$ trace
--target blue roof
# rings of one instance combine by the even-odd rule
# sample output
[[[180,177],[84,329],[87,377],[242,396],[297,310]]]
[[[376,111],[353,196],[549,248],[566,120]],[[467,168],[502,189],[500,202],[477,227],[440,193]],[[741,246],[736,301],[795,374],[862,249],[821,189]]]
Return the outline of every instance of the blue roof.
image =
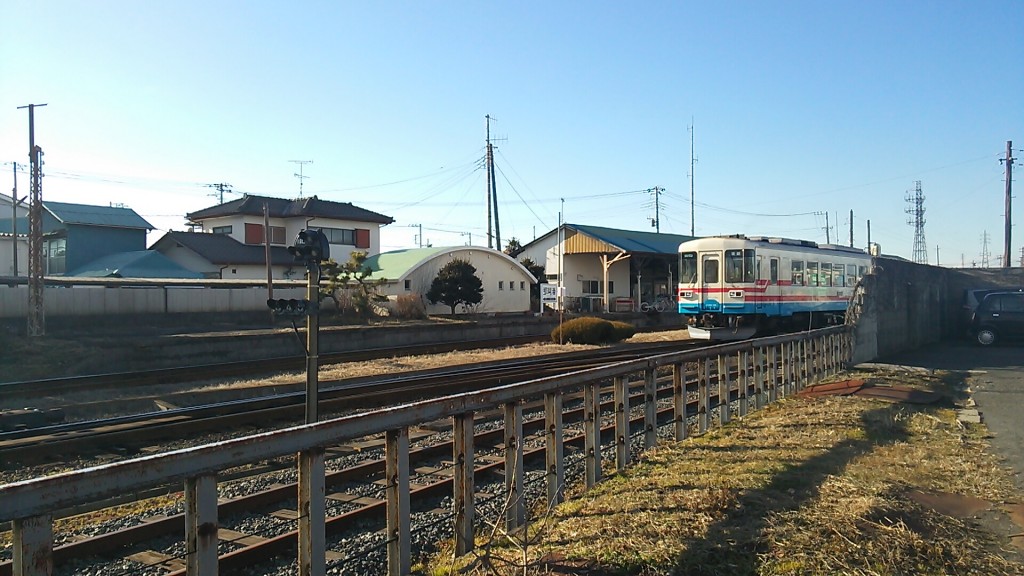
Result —
[[[676,254],[681,243],[697,237],[691,236],[663,233],[633,231],[587,225],[565,224],[566,227],[570,228],[613,246],[625,252],[632,253]]]
[[[110,277],[129,278],[204,278],[202,274],[185,268],[174,262],[159,252],[152,250],[141,250],[108,255],[93,261],[71,272],[66,276],[104,278]]]
[[[121,207],[106,207],[58,202],[44,201],[43,206],[63,224],[85,225],[154,230],[153,226],[132,209]]]

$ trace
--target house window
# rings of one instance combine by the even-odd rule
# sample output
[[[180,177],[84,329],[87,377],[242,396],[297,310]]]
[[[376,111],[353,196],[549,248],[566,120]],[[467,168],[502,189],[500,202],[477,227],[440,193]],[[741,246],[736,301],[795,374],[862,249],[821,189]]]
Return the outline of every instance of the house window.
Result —
[[[351,229],[323,228],[322,230],[330,244],[347,245],[355,245],[355,231]]]
[[[498,281],[498,289],[499,291],[503,291],[504,289],[504,281]]]
[[[513,281],[509,281],[509,289],[510,291],[514,291],[515,289],[515,282]]]
[[[49,275],[64,274],[66,271],[66,239],[60,238],[51,240],[44,242],[43,254],[46,261],[44,266],[45,274]]]
[[[599,295],[603,294],[603,282],[595,280],[586,280],[582,282],[582,294],[592,294]],[[614,292],[614,282],[608,282],[608,289],[609,293]]]
[[[520,284],[520,290],[522,291],[526,290],[525,285],[525,281],[521,281]]]
[[[284,227],[276,226],[269,226],[270,236],[270,243],[275,244],[282,245],[286,243],[286,237],[285,239],[286,232]]]
[[[219,234],[230,235],[232,232],[232,226],[228,225],[229,226],[222,226],[212,227],[212,234]]]
[[[411,280],[407,279],[404,282],[404,290],[407,291],[411,291]]]

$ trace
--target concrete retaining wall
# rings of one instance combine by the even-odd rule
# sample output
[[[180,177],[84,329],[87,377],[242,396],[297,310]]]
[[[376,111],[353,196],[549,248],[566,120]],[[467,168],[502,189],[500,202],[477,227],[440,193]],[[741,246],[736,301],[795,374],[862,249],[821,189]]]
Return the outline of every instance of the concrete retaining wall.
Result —
[[[967,327],[964,321],[963,298],[964,290],[974,288],[1024,287],[1024,268],[990,269],[951,269],[877,257],[873,262],[873,273],[862,279],[864,293],[862,310],[858,322],[854,363],[872,361],[943,340],[963,338]]]

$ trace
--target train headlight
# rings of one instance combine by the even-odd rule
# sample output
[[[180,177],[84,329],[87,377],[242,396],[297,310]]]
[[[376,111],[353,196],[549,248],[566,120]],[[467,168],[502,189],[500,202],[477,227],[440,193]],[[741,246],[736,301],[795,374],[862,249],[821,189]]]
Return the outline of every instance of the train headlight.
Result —
[[[728,294],[730,298],[737,299],[743,299],[745,293],[741,290],[730,290]]]

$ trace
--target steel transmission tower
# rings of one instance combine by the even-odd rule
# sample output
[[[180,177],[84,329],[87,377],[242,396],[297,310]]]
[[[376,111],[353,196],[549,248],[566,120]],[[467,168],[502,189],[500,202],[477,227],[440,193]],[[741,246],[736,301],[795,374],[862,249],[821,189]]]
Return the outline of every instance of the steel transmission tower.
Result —
[[[907,223],[915,227],[915,233],[912,260],[915,263],[928,264],[928,255],[924,231],[925,218],[924,197],[921,186],[921,181],[915,181],[915,191],[912,193],[909,192],[904,196],[908,206],[905,211],[909,215]]]

